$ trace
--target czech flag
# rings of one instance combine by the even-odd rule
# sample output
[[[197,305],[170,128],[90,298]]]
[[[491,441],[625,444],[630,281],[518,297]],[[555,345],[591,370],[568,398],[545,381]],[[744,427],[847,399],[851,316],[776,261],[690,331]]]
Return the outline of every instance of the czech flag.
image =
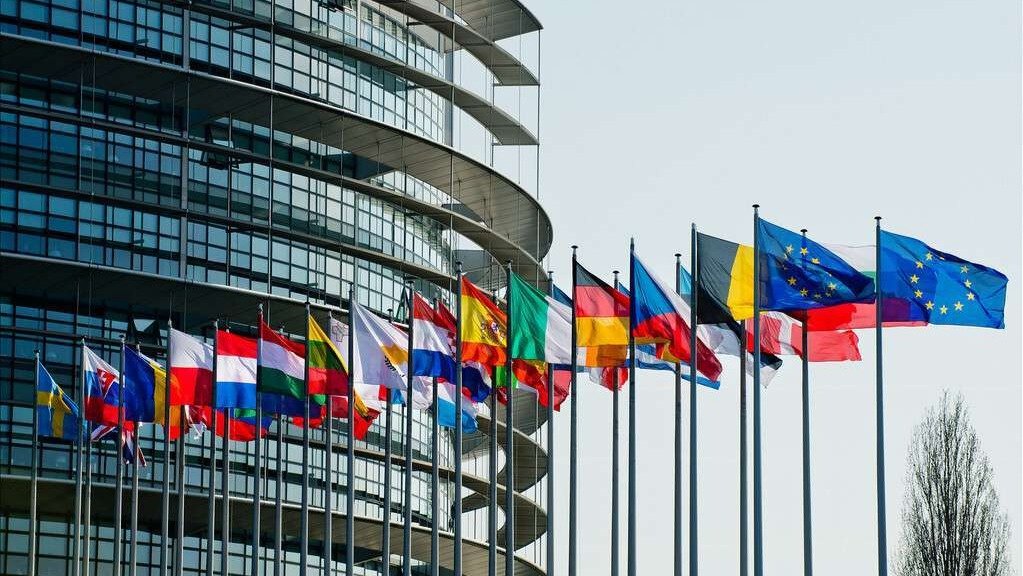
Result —
[[[681,296],[665,287],[643,264],[633,252],[631,256],[632,278],[632,332],[637,344],[657,344],[658,357],[671,360],[678,360],[692,365],[690,345],[691,331],[686,318],[690,317],[690,307]],[[701,340],[697,339],[696,370],[712,380],[718,380],[722,368],[712,349]]]

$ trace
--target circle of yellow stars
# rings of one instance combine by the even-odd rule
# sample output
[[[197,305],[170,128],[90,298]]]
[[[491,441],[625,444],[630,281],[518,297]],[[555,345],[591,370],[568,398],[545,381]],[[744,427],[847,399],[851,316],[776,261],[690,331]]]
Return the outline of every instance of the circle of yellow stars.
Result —
[[[965,298],[967,302],[976,300],[976,294],[972,288],[972,282],[967,276],[971,270],[967,264],[960,266],[960,274],[964,276],[963,284],[966,289]],[[964,305],[961,299],[953,303],[951,310],[947,304],[941,304],[937,309],[941,315],[947,315],[950,310],[957,312],[963,311]],[[915,261],[915,269],[925,269],[925,262],[931,261],[936,257],[929,252],[924,255],[922,259]],[[923,304],[926,310],[931,311],[935,310],[936,304],[933,300],[929,298]],[[911,285],[918,285],[920,281],[920,277],[914,273],[907,277]],[[923,291],[918,288],[913,291],[915,298],[922,300],[925,297]],[[939,260],[944,260],[942,256],[938,256]]]
[[[838,288],[836,282],[829,282],[823,291],[816,290],[811,293],[810,288],[798,286],[798,279],[794,276],[790,276],[787,280],[788,285],[798,290],[801,297],[819,300],[823,297],[828,298],[833,297]],[[809,262],[815,265],[819,265],[821,260],[817,257],[809,257],[809,252],[807,247],[801,247],[798,252],[801,257],[805,260],[808,256]],[[794,245],[790,244],[785,247],[784,259],[788,260],[790,255],[795,251]],[[786,270],[787,266],[782,262],[781,269]],[[831,274],[825,270],[825,273]]]

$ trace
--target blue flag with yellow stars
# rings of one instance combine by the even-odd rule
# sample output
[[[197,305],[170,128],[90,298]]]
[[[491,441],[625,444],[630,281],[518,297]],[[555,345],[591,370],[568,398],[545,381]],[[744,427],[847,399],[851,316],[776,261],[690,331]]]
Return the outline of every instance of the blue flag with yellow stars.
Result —
[[[758,237],[759,297],[761,310],[807,310],[854,302],[871,302],[875,300],[874,280],[863,274],[828,249],[799,233],[790,231],[759,218],[757,230]]]
[[[998,271],[934,249],[916,239],[888,232],[881,231],[881,262],[878,272],[878,282],[886,304],[893,299],[904,302],[912,319],[925,321],[932,324],[960,325],[997,328],[1004,328],[1004,306],[1006,294],[1007,277]]]

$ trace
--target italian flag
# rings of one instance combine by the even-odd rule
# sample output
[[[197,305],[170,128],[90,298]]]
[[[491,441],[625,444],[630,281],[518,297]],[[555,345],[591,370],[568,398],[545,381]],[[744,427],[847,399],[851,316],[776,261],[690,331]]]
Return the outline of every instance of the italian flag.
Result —
[[[260,330],[261,359],[260,364],[261,372],[259,380],[259,391],[290,396],[301,399],[305,397],[305,346],[291,341],[274,331],[265,323],[261,321]]]
[[[508,296],[511,314],[509,321],[510,327],[509,352],[514,359],[544,361],[551,364],[571,364],[571,322],[572,312],[569,306],[542,292],[512,272]]]

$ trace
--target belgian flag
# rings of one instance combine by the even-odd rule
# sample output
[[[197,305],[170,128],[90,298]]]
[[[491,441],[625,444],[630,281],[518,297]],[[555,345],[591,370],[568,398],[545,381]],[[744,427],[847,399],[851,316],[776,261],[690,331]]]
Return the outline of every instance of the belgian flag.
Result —
[[[753,248],[704,234],[698,233],[697,243],[699,288],[698,297],[699,323],[704,324],[727,323],[731,321],[753,318],[753,277],[755,261]]]

